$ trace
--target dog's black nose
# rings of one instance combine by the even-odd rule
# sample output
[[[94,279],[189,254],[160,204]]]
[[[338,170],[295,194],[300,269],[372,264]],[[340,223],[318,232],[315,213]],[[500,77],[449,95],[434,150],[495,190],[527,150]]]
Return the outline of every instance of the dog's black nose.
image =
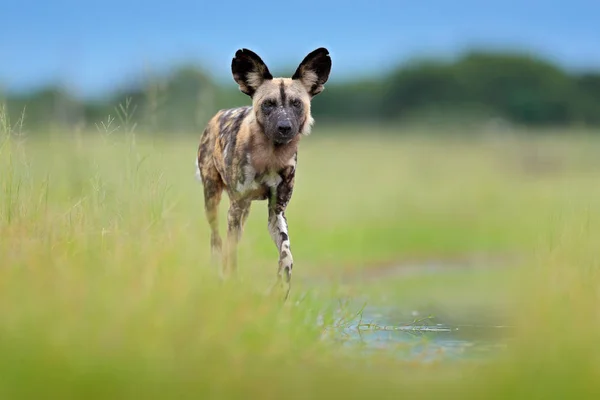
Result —
[[[292,129],[291,122],[287,120],[286,120],[279,122],[277,126],[278,131],[281,135],[288,136],[291,132]]]

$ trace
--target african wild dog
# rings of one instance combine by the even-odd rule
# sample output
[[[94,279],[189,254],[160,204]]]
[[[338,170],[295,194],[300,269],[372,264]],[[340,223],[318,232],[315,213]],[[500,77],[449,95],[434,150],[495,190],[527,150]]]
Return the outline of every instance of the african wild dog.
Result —
[[[223,189],[227,191],[230,201],[226,249],[223,259],[222,276],[226,277],[237,269],[237,246],[253,200],[268,200],[268,228],[279,254],[279,265],[277,281],[285,291],[285,299],[289,294],[293,261],[285,211],[293,192],[298,144],[302,135],[308,135],[314,121],[311,115],[311,99],[323,90],[331,69],[331,60],[327,48],[318,48],[305,57],[291,78],[274,78],[265,64],[258,55],[246,48],[237,51],[231,65],[234,80],[238,83],[240,91],[251,97],[252,105],[218,111],[210,120],[201,137],[197,155],[197,175],[203,184],[206,217],[211,229],[211,252],[214,260],[220,257],[222,244],[218,229],[217,211]]]

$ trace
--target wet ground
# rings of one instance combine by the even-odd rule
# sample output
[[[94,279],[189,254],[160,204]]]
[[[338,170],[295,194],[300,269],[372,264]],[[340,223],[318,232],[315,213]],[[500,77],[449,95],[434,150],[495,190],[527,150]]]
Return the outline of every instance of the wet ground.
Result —
[[[336,340],[341,342],[346,346],[353,346],[368,352],[384,351],[389,354],[393,353],[404,359],[412,359],[426,361],[460,359],[484,359],[501,351],[507,347],[513,332],[511,326],[499,325],[455,325],[449,322],[445,322],[428,315],[421,315],[417,310],[408,313],[388,308],[379,308],[371,307],[365,309],[351,321],[346,321],[338,326]]]
[[[494,355],[500,353],[509,346],[515,329],[504,323],[505,318],[489,310],[482,311],[480,304],[470,304],[475,312],[442,312],[434,307],[419,309],[412,309],[399,305],[392,306],[380,304],[363,306],[355,299],[350,301],[352,310],[361,309],[357,314],[340,316],[336,327],[329,337],[347,347],[367,352],[383,352],[396,355],[403,359],[426,361],[469,359],[485,360]],[[443,280],[445,275],[461,271],[473,271],[495,268],[499,265],[488,262],[482,263],[467,263],[463,262],[454,263],[440,262],[416,264],[368,270],[368,274],[346,277],[345,282],[367,284],[374,281],[404,279],[417,275],[439,275]],[[423,290],[423,296],[427,300],[427,290]]]

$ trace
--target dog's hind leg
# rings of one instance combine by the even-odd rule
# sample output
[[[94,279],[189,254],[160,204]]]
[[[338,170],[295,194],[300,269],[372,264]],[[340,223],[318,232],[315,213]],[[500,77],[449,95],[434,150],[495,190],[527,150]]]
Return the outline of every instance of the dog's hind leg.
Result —
[[[219,233],[218,222],[218,207],[221,200],[224,184],[217,170],[211,165],[200,169],[200,173],[203,184],[204,192],[204,198],[205,214],[211,230],[211,236],[210,243],[212,264],[217,265],[222,255],[222,240]]]
[[[242,235],[244,225],[249,214],[251,202],[250,201],[244,200],[231,201],[228,216],[227,248],[225,253],[224,268],[224,277],[226,278],[233,274],[235,274],[237,270],[237,247]]]

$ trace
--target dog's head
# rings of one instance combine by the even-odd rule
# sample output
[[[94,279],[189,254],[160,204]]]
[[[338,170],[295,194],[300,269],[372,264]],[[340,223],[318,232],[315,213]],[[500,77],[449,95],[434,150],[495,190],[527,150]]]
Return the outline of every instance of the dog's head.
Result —
[[[254,113],[266,136],[277,145],[286,144],[290,142],[300,134],[308,134],[313,121],[310,110],[311,99],[324,90],[324,85],[328,79],[331,68],[331,61],[328,50],[324,48],[318,48],[304,58],[291,78],[273,78],[266,65],[257,54],[247,49],[242,49],[237,51],[232,61],[232,71],[234,79],[238,84],[241,91],[252,98]]]

